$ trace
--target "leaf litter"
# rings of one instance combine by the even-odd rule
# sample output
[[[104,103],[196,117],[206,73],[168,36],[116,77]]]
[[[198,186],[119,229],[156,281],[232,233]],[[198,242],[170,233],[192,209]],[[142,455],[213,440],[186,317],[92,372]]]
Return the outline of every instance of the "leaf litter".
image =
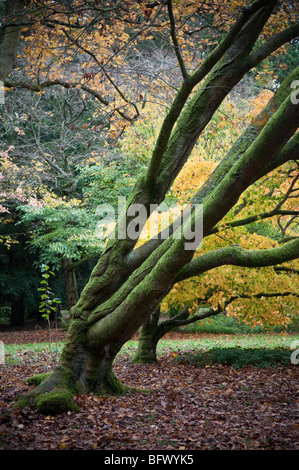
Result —
[[[299,450],[298,395],[298,367],[291,364],[263,369],[252,366],[245,366],[239,369],[218,364],[200,367],[184,362],[178,363],[172,352],[166,350],[159,358],[159,363],[149,365],[133,364],[127,355],[120,356],[115,363],[115,373],[125,384],[142,389],[149,389],[151,393],[129,392],[123,396],[76,395],[75,400],[80,408],[80,412],[69,412],[54,417],[41,415],[27,407],[22,410],[13,409],[13,405],[18,395],[30,389],[23,381],[34,374],[51,370],[51,361],[47,350],[36,348],[32,353],[21,350],[16,361],[0,366],[0,449],[5,450],[195,450]],[[0,335],[5,343],[36,343],[40,341],[47,341],[46,332],[37,331]],[[63,341],[64,333],[58,332],[57,341]]]

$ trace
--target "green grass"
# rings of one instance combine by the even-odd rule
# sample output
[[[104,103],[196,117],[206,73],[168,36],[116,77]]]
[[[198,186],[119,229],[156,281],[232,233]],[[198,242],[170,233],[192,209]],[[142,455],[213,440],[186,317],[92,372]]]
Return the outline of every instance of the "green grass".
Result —
[[[299,336],[292,335],[262,334],[254,335],[215,335],[198,337],[198,339],[188,338],[179,341],[175,340],[163,339],[158,343],[157,352],[158,359],[166,354],[179,363],[188,363],[194,365],[200,366],[216,364],[230,365],[237,368],[247,365],[254,365],[258,367],[268,367],[276,365],[286,365],[290,363],[292,349],[292,343],[299,340]],[[130,341],[123,346],[120,354],[129,359],[134,357],[137,347],[137,341]]]
[[[215,364],[231,365],[235,367],[242,367],[247,364],[255,365],[259,367],[269,367],[273,365],[285,365],[290,364],[291,352],[295,349],[294,342],[299,342],[299,335],[258,334],[244,335],[212,335],[195,338],[191,338],[186,335],[186,338],[181,340],[163,339],[158,343],[157,352],[158,359],[165,355],[172,360],[180,363],[184,362],[194,365],[201,366]],[[5,345],[5,364],[10,365],[23,361],[34,363],[45,361],[48,357],[50,362],[50,351],[48,343],[30,343],[26,344],[11,344]],[[121,350],[116,361],[122,358],[130,360],[134,358],[137,348],[138,343],[135,339],[126,343]],[[63,343],[55,343],[55,350],[57,345],[58,354],[61,352]]]
[[[41,356],[43,356],[43,362],[48,356],[50,359],[51,353],[49,343],[28,343],[24,344],[5,344],[5,364],[10,365],[17,364],[23,361],[33,362],[37,363],[41,361]],[[52,344],[52,352],[55,353],[60,354],[63,346],[63,342],[59,343]]]

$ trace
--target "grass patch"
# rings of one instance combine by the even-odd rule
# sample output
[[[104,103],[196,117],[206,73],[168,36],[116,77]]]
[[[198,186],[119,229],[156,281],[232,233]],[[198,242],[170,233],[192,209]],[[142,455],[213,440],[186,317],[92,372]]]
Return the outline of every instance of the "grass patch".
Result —
[[[166,355],[179,362],[187,362],[194,365],[202,366],[216,364],[231,365],[235,367],[242,367],[247,364],[259,367],[269,367],[273,365],[285,365],[290,364],[290,360],[293,342],[299,339],[298,335],[257,334],[258,335],[214,335],[195,338],[188,338],[179,340],[163,339],[159,341],[157,349],[157,355],[158,359]],[[132,360],[136,354],[138,341],[129,341],[122,348],[117,359],[123,357]]]
[[[25,344],[5,344],[5,364],[9,365],[18,364],[24,361],[28,361],[38,363],[47,359],[51,354],[49,343],[27,343]],[[63,343],[59,342],[52,345],[52,349],[58,355],[62,352]]]
[[[266,368],[276,366],[285,366],[290,364],[290,350],[287,348],[277,348],[273,349],[259,348],[249,348],[245,349],[240,347],[220,349],[222,348],[211,349],[207,351],[193,351],[181,354],[174,359],[179,363],[186,363],[202,367],[208,365],[218,364],[231,366],[237,369],[249,365],[261,368]]]
[[[193,338],[187,337],[180,340],[164,339],[159,341],[157,349],[157,355],[158,359],[167,356],[174,358],[179,362],[185,361],[202,366],[210,364],[227,364],[239,367],[248,364],[264,367],[281,364],[290,364],[290,359],[292,348],[292,343],[299,340],[299,335],[258,334],[244,335],[218,335],[213,335]],[[22,361],[41,364],[50,361],[50,352],[48,343],[28,343],[26,344],[11,344],[5,345],[5,365],[11,365],[16,364]],[[116,358],[116,362],[121,359],[132,360],[137,352],[138,340],[131,340],[125,344]],[[60,342],[54,345],[60,355],[64,343]]]

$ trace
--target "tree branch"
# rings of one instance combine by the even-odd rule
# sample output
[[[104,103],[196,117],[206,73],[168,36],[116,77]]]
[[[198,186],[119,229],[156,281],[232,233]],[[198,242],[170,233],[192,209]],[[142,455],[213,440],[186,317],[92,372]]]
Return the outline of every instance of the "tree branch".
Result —
[[[261,267],[272,266],[296,259],[299,257],[299,238],[288,242],[281,246],[272,249],[256,250],[247,250],[237,246],[230,246],[215,250],[192,259],[191,262],[182,269],[175,278],[176,283],[194,276],[197,276],[212,269],[225,265],[231,265],[245,267]]]
[[[158,326],[158,334],[160,337],[159,333],[163,335],[165,330],[168,331],[173,328],[179,326],[185,325],[213,316],[217,315],[223,312],[223,308],[220,307],[216,309],[212,309],[211,307],[204,308],[200,308],[201,313],[190,316],[187,306],[181,312],[168,320],[162,321]]]
[[[124,94],[117,85],[104,68],[94,53],[90,51],[83,46],[75,39],[71,37],[65,29],[63,29],[64,34],[66,35],[68,39],[80,49],[92,58],[99,67],[103,73],[122,99],[128,104],[132,105],[134,107],[136,115],[132,118],[130,119],[132,120],[136,120],[139,115],[139,111],[135,103],[132,102],[126,98]]]
[[[174,100],[173,104],[163,123],[153,152],[148,171],[147,178],[148,183],[152,185],[156,182],[163,157],[174,127],[194,87],[208,75],[214,67],[229,49],[237,38],[242,28],[256,12],[264,6],[267,2],[264,0],[254,1],[250,6],[244,8],[239,18],[232,27],[223,40],[205,60],[195,72],[189,76],[186,76],[182,86]]]
[[[275,266],[274,269],[277,272],[283,272],[294,273],[299,274],[299,270],[298,269],[288,268],[290,267],[279,266]]]
[[[295,38],[299,35],[299,22],[290,26],[289,27],[273,36],[256,50],[251,53],[248,57],[248,59],[251,68],[256,66],[273,52],[281,47],[281,46]]]
[[[226,155],[207,180],[199,189],[193,198],[192,204],[202,204],[221,182],[223,179],[242,157],[249,148],[258,137],[268,122],[271,116],[275,113],[290,94],[290,84],[298,77],[299,71],[299,66],[292,72],[291,72],[281,85],[277,92],[271,99],[262,111],[252,122]],[[292,160],[298,156],[299,146],[299,133],[297,132],[288,141],[273,157],[265,166],[262,170],[257,173],[255,177],[255,182],[266,174],[287,161]],[[174,223],[164,230],[154,239],[149,240],[148,242],[130,252],[126,257],[126,261],[130,269],[134,269],[140,265],[146,258],[162,244],[165,239],[165,234],[172,235]]]
[[[288,215],[299,216],[299,211],[285,210],[280,210],[276,208],[274,210],[256,215],[252,216],[225,224],[225,228],[230,228],[242,226],[247,225],[254,222],[258,220],[260,220],[273,217],[277,215]],[[210,235],[219,232],[223,230],[223,226],[222,228],[221,225],[215,227],[210,231],[208,235]]]
[[[167,0],[168,16],[169,14],[171,35],[175,51],[180,67],[182,74],[184,80],[187,80],[189,75],[184,62],[180,49],[175,30],[175,21],[173,13],[172,2],[172,0]]]
[[[109,106],[110,102],[106,99],[97,91],[83,84],[83,85],[78,82],[72,83],[57,79],[55,80],[49,80],[42,83],[36,84],[25,82],[14,82],[10,80],[5,80],[4,85],[8,88],[23,88],[37,92],[39,92],[47,88],[57,85],[59,85],[67,89],[76,89],[80,84],[80,88],[96,98],[99,102],[106,106]],[[119,109],[114,110],[123,118],[129,121],[134,121],[137,117],[137,115],[131,117]]]

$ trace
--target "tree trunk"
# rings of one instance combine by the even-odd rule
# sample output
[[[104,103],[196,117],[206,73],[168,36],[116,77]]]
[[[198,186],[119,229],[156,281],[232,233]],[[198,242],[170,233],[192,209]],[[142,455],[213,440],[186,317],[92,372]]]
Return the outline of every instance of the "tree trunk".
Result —
[[[146,324],[141,327],[139,334],[138,341],[138,347],[137,352],[133,360],[134,363],[146,364],[157,363],[157,345],[158,341],[155,336],[155,329],[153,332],[150,328],[146,328]]]
[[[79,297],[78,292],[77,282],[76,275],[76,271],[75,269],[70,267],[69,262],[65,257],[62,261],[63,266],[64,280],[65,278],[66,293],[67,307],[69,311],[70,311],[73,306],[77,303]]]
[[[4,82],[12,70],[19,43],[22,28],[17,26],[8,26],[3,28],[2,32],[0,34],[0,81]],[[24,19],[25,8],[30,2],[27,0],[7,0],[5,10],[5,18],[8,24],[13,24],[14,21],[20,22]]]
[[[157,344],[160,338],[159,334],[158,323],[159,318],[160,314],[160,309],[156,309],[155,311],[149,318],[141,327],[139,331],[138,344],[138,348],[135,356],[133,360],[134,363],[144,363],[142,364],[151,363],[157,363],[157,354],[156,350],[157,348]]]
[[[84,326],[80,319],[72,322],[60,361],[58,367],[52,372],[48,374],[40,374],[29,379],[27,383],[37,385],[36,388],[18,401],[18,405],[24,406],[28,405],[32,406],[42,413],[47,414],[58,414],[70,410],[76,410],[77,408],[73,400],[74,393],[87,393],[91,392],[102,395],[107,394],[122,394],[126,392],[128,388],[119,381],[112,370],[112,364],[115,357],[122,345],[112,341],[97,348],[92,346],[88,342]]]
[[[187,307],[185,307],[179,313],[172,317],[165,318],[165,312],[164,314],[164,318],[161,318],[161,313],[159,308],[155,310],[155,311],[140,329],[138,340],[138,347],[137,352],[133,360],[134,363],[153,363],[157,362],[157,346],[160,339],[167,333],[173,329],[180,326],[185,325],[213,316],[217,315],[222,312],[222,308],[215,309],[215,310],[210,307],[204,307],[200,309],[198,314],[191,316]]]
[[[23,326],[24,322],[25,310],[24,300],[24,296],[21,292],[17,297],[12,299],[11,302],[11,316],[10,325],[13,326]]]

